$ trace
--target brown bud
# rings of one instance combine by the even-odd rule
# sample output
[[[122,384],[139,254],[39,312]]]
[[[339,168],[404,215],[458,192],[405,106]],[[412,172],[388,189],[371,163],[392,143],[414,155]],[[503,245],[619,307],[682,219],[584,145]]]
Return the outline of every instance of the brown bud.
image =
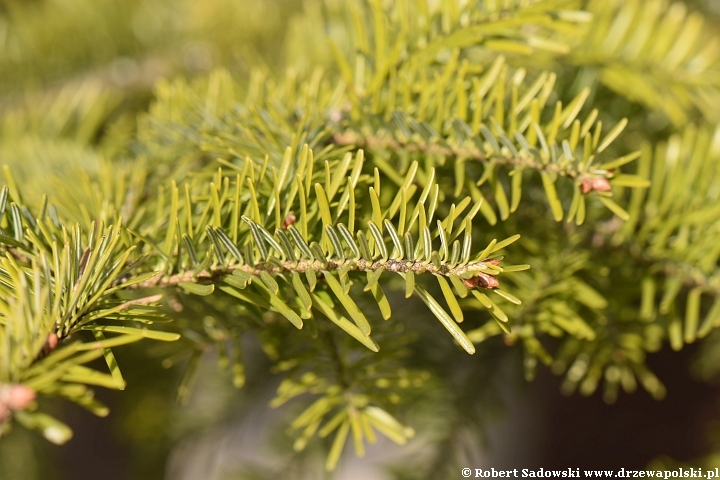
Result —
[[[471,289],[477,287],[489,289],[499,286],[499,283],[496,277],[486,274],[482,273],[478,273],[476,277],[472,277],[469,279],[463,279],[463,283],[466,287]]]
[[[482,273],[479,273],[477,277],[478,279],[478,285],[484,288],[494,288],[500,285],[496,277]]]

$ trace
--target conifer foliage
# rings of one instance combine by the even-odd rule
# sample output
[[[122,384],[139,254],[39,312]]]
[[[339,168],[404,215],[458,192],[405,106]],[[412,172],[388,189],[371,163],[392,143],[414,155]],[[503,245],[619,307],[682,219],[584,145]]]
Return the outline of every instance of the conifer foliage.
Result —
[[[185,35],[214,38],[231,1],[179,2],[191,12],[205,3],[205,18],[183,17],[190,27],[162,37],[144,15],[167,11],[170,2],[129,2],[132,19],[116,11],[115,1],[71,0],[76,15],[50,0],[3,3],[0,68],[14,72],[1,82],[0,157],[5,164],[0,204],[0,435],[20,426],[37,430],[54,444],[69,441],[72,430],[42,407],[44,397],[63,397],[103,417],[109,410],[93,396],[97,387],[123,390],[125,381],[114,352],[135,341],[162,342],[166,364],[187,363],[177,397],[186,398],[203,352],[214,350],[238,389],[244,386],[243,339],[255,338],[282,379],[271,408],[299,402],[305,408],[287,422],[297,451],[327,436],[325,468],[333,471],[346,447],[361,456],[379,434],[403,445],[416,433],[407,420],[420,392],[441,390],[444,406],[462,416],[461,394],[420,351],[432,347],[447,365],[460,365],[497,336],[522,349],[525,378],[532,379],[539,362],[564,377],[563,390],[590,395],[599,388],[608,404],[639,385],[660,400],[666,389],[644,362],[667,341],[674,350],[709,336],[705,348],[712,353],[720,318],[720,134],[715,125],[720,107],[720,40],[713,32],[714,19],[695,7],[662,1],[490,0],[311,0],[289,9],[285,20],[261,20],[264,2],[240,2],[255,23],[214,43],[221,68],[205,73],[172,53]],[[47,56],[38,56],[59,17],[86,35]],[[98,16],[112,23],[117,40],[98,48],[102,32],[90,27]],[[18,101],[25,80],[43,87]],[[183,317],[194,306],[223,315]],[[153,75],[159,61],[164,80]]]

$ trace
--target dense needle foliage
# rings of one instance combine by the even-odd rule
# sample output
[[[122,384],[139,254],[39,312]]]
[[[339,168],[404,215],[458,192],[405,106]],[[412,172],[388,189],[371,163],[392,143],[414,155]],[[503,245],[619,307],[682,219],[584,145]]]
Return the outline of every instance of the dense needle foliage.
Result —
[[[563,376],[562,391],[590,395],[599,389],[608,404],[640,387],[661,400],[666,388],[645,362],[648,353],[702,341],[701,373],[715,376],[720,308],[720,43],[714,17],[703,6],[652,0],[346,0],[274,1],[170,0],[5,0],[0,5],[0,160],[3,164],[0,213],[0,442],[10,441],[23,426],[60,445],[73,437],[51,397],[62,397],[102,417],[110,410],[95,397],[94,388],[126,389],[123,349],[142,355],[182,376],[174,387],[181,404],[193,394],[193,381],[206,359],[215,357],[233,387],[249,389],[244,403],[280,378],[271,407],[284,409],[286,431],[297,454],[291,464],[322,456],[325,471],[333,471],[346,448],[360,456],[382,436],[402,445],[415,436],[426,439],[430,452],[412,469],[416,478],[441,478],[463,460],[457,431],[482,429],[491,385],[478,386],[506,348],[518,349],[524,359],[514,375],[531,380],[539,367]],[[317,475],[288,467],[283,475]]]

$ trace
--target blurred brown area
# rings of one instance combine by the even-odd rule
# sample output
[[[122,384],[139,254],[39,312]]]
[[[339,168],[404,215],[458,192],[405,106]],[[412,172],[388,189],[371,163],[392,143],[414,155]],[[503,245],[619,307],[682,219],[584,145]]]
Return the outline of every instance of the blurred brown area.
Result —
[[[682,461],[693,460],[709,453],[708,435],[710,426],[720,417],[720,387],[696,380],[688,373],[690,364],[698,348],[690,347],[676,353],[668,347],[648,357],[648,364],[667,387],[667,396],[661,401],[654,400],[643,390],[630,395],[622,394],[614,405],[605,404],[599,391],[588,398],[577,395],[566,397],[553,392],[559,392],[560,379],[547,371],[541,371],[530,396],[543,403],[548,428],[540,445],[543,468],[566,468],[643,469],[659,455],[663,454]]]

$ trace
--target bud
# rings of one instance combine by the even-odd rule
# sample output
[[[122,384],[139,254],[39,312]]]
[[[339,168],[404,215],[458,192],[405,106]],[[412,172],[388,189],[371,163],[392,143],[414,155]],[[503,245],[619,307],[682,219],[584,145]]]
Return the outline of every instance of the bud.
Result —
[[[53,332],[49,334],[43,348],[44,351],[49,352],[55,349],[57,346],[59,342],[59,338],[57,334]]]
[[[291,211],[285,218],[283,222],[282,229],[286,229],[296,221],[296,217]]]
[[[32,389],[20,384],[13,384],[0,387],[0,417],[3,409],[12,410],[24,410],[36,399],[36,393]]]
[[[583,178],[581,185],[581,190],[584,195],[592,191],[602,192],[611,190],[611,186],[608,180],[603,177],[598,178]]]
[[[487,274],[481,273],[476,274],[478,275],[468,279],[463,279],[463,283],[466,287],[471,289],[474,288],[479,287],[488,289],[498,287],[499,283],[496,277]]]

